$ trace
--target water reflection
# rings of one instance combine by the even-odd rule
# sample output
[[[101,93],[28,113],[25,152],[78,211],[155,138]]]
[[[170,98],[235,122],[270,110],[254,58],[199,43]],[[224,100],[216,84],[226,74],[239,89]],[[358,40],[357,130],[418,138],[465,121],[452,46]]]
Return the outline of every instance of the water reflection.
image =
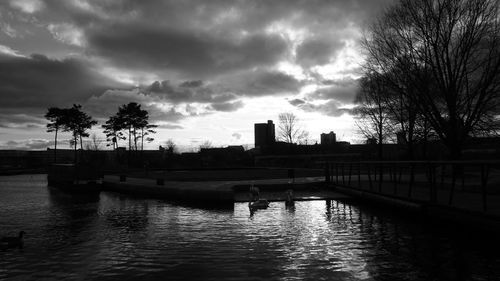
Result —
[[[8,251],[0,253],[0,279],[34,279],[99,280],[107,279],[232,280],[238,279],[297,280],[492,280],[500,274],[499,244],[495,237],[482,233],[478,236],[472,231],[429,223],[418,219],[349,202],[333,201],[296,201],[293,208],[287,208],[284,202],[272,202],[268,208],[251,213],[246,203],[236,204],[229,210],[211,210],[178,205],[171,202],[133,198],[113,193],[101,193],[99,197],[87,198],[64,194],[43,187],[44,177],[27,183],[19,179],[6,181],[0,178],[0,214],[1,236],[24,229],[28,234],[24,251]]]
[[[116,231],[137,232],[145,230],[148,226],[149,208],[149,201],[140,201],[138,202],[130,200],[126,197],[118,194],[112,194],[115,196],[104,196],[102,204],[100,206],[99,213],[104,216],[111,227]]]
[[[88,234],[90,233],[95,221],[98,217],[97,212],[99,201],[99,194],[71,194],[48,186],[47,191],[48,193],[47,222],[43,228],[43,236],[55,242],[45,245],[49,248],[56,248],[68,244],[75,244],[82,243],[89,240]]]

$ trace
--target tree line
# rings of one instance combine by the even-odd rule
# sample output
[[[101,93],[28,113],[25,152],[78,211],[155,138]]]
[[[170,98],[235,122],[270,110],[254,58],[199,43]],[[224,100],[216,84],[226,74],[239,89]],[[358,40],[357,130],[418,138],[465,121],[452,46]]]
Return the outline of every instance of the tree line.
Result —
[[[106,139],[114,149],[119,148],[119,140],[128,140],[128,150],[143,150],[144,146],[144,141],[149,142],[154,140],[151,136],[155,131],[156,125],[149,124],[149,115],[147,111],[142,109],[140,104],[131,101],[131,103],[120,106],[116,114],[110,117],[102,126]],[[70,108],[49,107],[44,117],[50,122],[47,125],[47,132],[55,132],[54,143],[54,162],[56,162],[57,156],[57,140],[59,132],[71,132],[72,136],[71,142],[74,148],[75,162],[77,162],[77,147],[79,142],[82,151],[83,149],[83,138],[89,137],[88,130],[99,123],[86,113],[82,111],[81,105],[75,104]]]
[[[498,1],[494,0],[401,0],[387,9],[366,31],[363,42],[366,59],[364,66],[364,73],[356,99],[358,105],[356,112],[360,119],[358,126],[366,136],[375,138],[379,145],[379,157],[382,157],[382,143],[391,135],[397,134],[399,139],[407,144],[409,157],[413,159],[415,142],[425,141],[434,136],[445,145],[451,159],[460,159],[464,145],[471,136],[486,136],[498,134],[500,127],[500,21]]]

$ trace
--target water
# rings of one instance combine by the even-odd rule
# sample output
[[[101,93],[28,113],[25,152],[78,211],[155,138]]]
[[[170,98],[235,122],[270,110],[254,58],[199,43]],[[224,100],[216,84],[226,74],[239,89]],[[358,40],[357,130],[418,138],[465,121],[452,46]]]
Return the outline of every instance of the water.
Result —
[[[283,202],[272,203],[267,210],[259,210],[251,215],[246,204],[236,204],[232,210],[209,210],[180,206],[166,201],[131,198],[127,196],[105,192],[93,197],[72,196],[47,187],[45,175],[0,176],[0,236],[14,235],[21,230],[27,231],[24,249],[11,249],[0,252],[0,280],[155,280],[159,279],[172,280],[500,280],[500,259],[498,253],[499,246],[493,235],[475,234],[448,226],[426,224],[418,219],[396,215],[353,203],[349,204],[335,201],[311,201],[297,202],[294,209],[286,209]]]

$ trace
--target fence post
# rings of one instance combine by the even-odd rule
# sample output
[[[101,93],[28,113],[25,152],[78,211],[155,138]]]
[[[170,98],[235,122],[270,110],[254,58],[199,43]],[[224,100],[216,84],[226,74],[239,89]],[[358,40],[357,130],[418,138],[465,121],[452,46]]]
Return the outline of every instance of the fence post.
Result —
[[[445,163],[441,163],[440,168],[441,166],[441,175],[440,188],[443,189],[444,189],[444,181],[446,168],[446,164]]]
[[[483,211],[487,212],[487,191],[486,187],[489,175],[489,165],[485,164],[482,164],[481,167],[481,183],[483,207]]]
[[[325,164],[324,174],[325,172],[325,181],[326,183],[330,183],[330,169],[329,164],[327,161]]]
[[[437,198],[436,181],[436,172],[434,164],[428,163],[428,177],[430,185],[430,200],[432,203],[436,203]]]
[[[338,180],[338,164],[336,161],[335,165],[335,169],[336,179],[336,183],[337,185],[339,181]]]
[[[396,166],[393,162],[391,165],[391,171],[392,179],[394,183],[394,194],[397,195],[397,171]]]
[[[414,183],[414,163],[411,163],[410,166],[410,179],[408,193],[408,197],[411,198],[413,185]]]
[[[456,164],[452,163],[451,166],[452,180],[450,190],[449,200],[448,204],[451,205],[452,205],[452,202],[455,188],[456,182],[456,167],[455,169]]]
[[[358,188],[361,188],[361,162],[359,162],[358,165]]]
[[[369,188],[371,192],[373,189],[373,187],[371,175],[371,168],[370,163],[367,163],[367,169],[368,167],[367,171],[369,183]]]
[[[333,182],[333,166],[331,163],[329,168],[330,170],[330,174],[329,172],[330,175],[330,179],[331,177],[330,182],[334,183]]]
[[[383,163],[380,163],[379,178],[379,193],[382,193],[382,189],[383,177]]]
[[[346,163],[342,162],[341,170],[342,174],[342,184],[345,185],[345,175],[344,164]]]
[[[288,169],[288,178],[291,179],[292,179],[292,183],[295,183],[295,170],[293,169]]]
[[[349,164],[349,170],[348,183],[349,187],[351,185],[351,181],[352,167],[352,163]]]

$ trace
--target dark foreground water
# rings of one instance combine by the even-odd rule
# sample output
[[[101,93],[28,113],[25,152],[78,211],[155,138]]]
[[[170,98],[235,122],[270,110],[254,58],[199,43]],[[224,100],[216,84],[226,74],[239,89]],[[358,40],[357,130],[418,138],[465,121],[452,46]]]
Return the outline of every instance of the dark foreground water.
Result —
[[[113,193],[105,193],[92,197],[72,196],[47,187],[44,175],[24,175],[18,176],[0,177],[0,236],[14,235],[21,230],[27,231],[24,250],[12,249],[0,252],[0,279],[17,280],[500,280],[500,266],[499,243],[494,235],[469,233],[449,226],[425,224],[417,219],[374,210],[369,207],[332,201],[313,201],[297,202],[294,209],[286,209],[282,202],[272,203],[268,210],[259,210],[251,216],[247,204],[235,204],[234,210],[210,210],[187,207],[159,200],[136,199]]]

